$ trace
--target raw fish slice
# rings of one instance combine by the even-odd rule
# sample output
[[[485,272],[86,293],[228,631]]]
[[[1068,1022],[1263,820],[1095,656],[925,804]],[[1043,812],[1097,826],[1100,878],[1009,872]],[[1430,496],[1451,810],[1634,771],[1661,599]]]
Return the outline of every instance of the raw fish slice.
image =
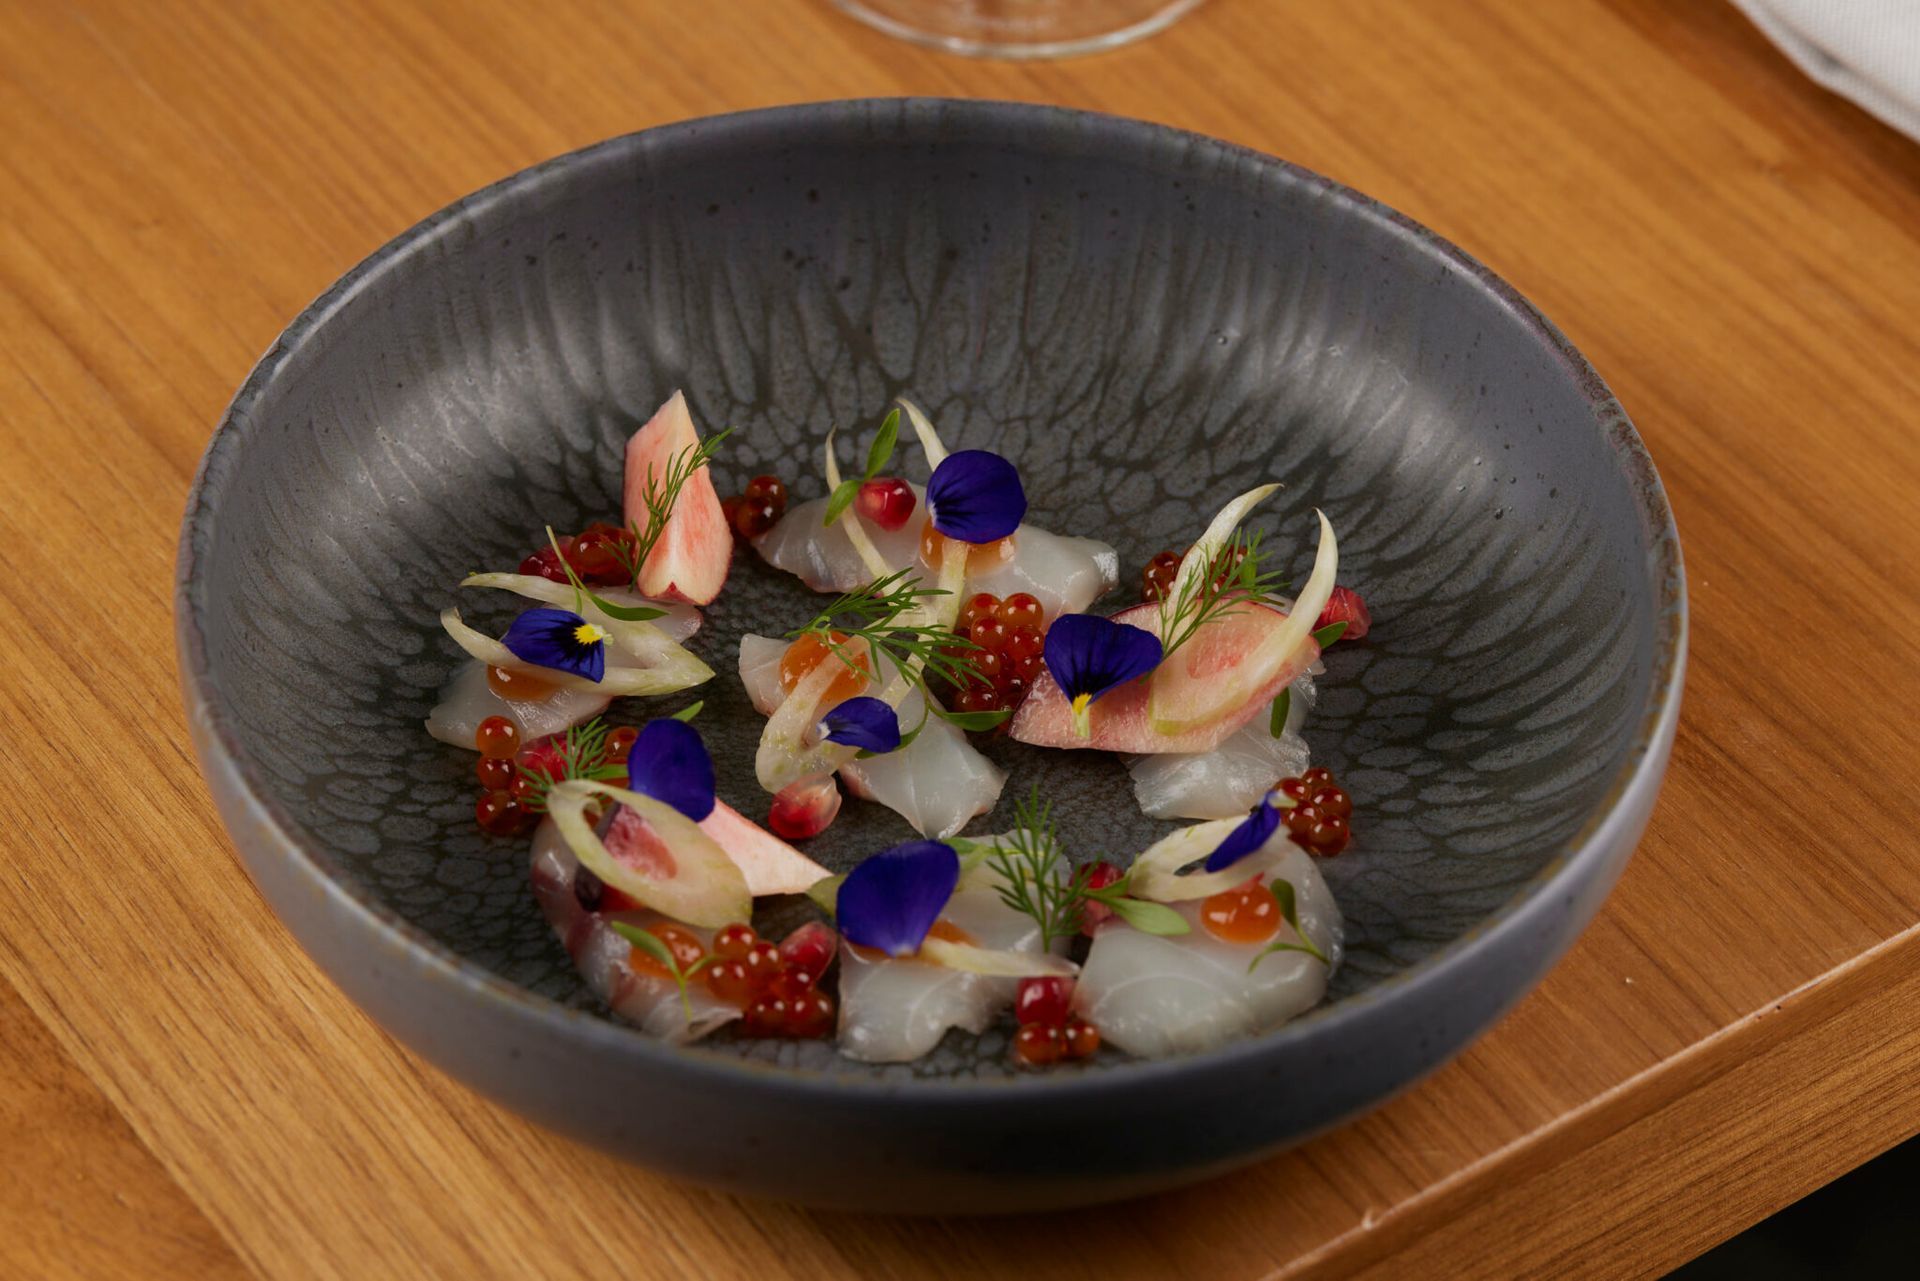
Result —
[[[1075,988],[1074,1009],[1097,1026],[1104,1041],[1136,1056],[1155,1057],[1206,1050],[1275,1028],[1318,1003],[1324,995],[1331,968],[1304,952],[1281,952],[1263,958],[1249,973],[1249,965],[1271,942],[1241,945],[1217,940],[1200,923],[1201,903],[1197,901],[1170,905],[1192,924],[1189,934],[1163,937],[1141,933],[1115,918],[1099,928]],[[1341,954],[1343,927],[1339,911],[1312,858],[1285,838],[1284,829],[1274,837],[1288,850],[1262,879],[1284,878],[1294,886],[1303,932],[1338,966]]]
[[[757,553],[773,567],[794,574],[816,591],[847,592],[866,585],[875,577],[855,549],[847,531],[847,523],[860,518],[851,510],[832,526],[822,525],[829,499],[824,497],[793,504],[781,520],[751,543]],[[912,486],[916,496],[916,513],[900,530],[888,531],[866,520],[861,523],[882,559],[894,570],[919,564],[919,543],[924,521],[918,517],[925,499],[922,487]]]
[[[1243,816],[1280,779],[1301,774],[1310,763],[1309,749],[1299,730],[1316,696],[1313,675],[1304,674],[1292,684],[1286,728],[1279,738],[1273,737],[1267,717],[1255,717],[1211,752],[1154,754],[1134,757],[1128,764],[1137,800],[1144,813],[1157,818],[1219,819]]]
[[[1025,523],[1012,535],[1014,552],[1012,559],[966,575],[966,590],[988,592],[1002,597],[1023,591],[1036,596],[1048,616],[1081,611],[1118,583],[1118,553],[1109,545],[1094,539],[1059,535]],[[844,524],[861,518],[852,509],[831,527],[822,526],[827,500],[823,497],[798,504],[768,532],[752,542],[767,563],[798,576],[816,591],[848,592],[872,582],[876,575],[855,549]],[[938,576],[919,555],[926,520],[918,508],[900,530],[888,531],[863,520],[863,526],[889,570],[911,569],[928,585]],[[915,497],[924,505],[924,490],[914,485]]]
[[[649,1034],[673,1042],[691,1042],[740,1017],[740,1009],[716,999],[698,979],[687,986],[692,1018],[682,1003],[678,985],[666,978],[635,969],[631,963],[632,945],[609,927],[612,920],[642,926],[664,918],[649,912],[589,913],[580,906],[573,884],[580,865],[553,823],[545,820],[534,835],[530,878],[543,914],[569,953],[590,990],[619,1014]],[[685,926],[707,946],[711,941],[710,932]]]
[[[1014,739],[1041,746],[1150,754],[1211,752],[1259,715],[1265,715],[1273,698],[1319,659],[1319,647],[1309,636],[1295,653],[1236,710],[1208,724],[1173,735],[1155,732],[1149,718],[1152,685],[1157,673],[1108,692],[1090,706],[1091,736],[1083,739],[1074,732],[1070,704],[1049,672],[1042,668],[1010,724]],[[1238,613],[1207,623],[1173,658],[1191,672],[1228,671],[1265,638],[1285,624],[1287,614],[1264,605],[1249,605]],[[1151,603],[1133,606],[1111,617],[1160,636],[1160,606]]]
[[[704,605],[717,597],[728,575],[734,540],[712,481],[710,468],[700,466],[682,484],[665,526],[641,568],[637,583],[643,595]],[[700,440],[682,393],[677,391],[628,442],[625,459],[624,490],[625,513],[630,524],[647,529],[649,516],[645,498],[650,481],[657,487]]]
[[[1007,776],[969,743],[964,732],[938,717],[931,717],[913,743],[893,753],[851,761],[838,770],[856,795],[878,802],[900,814],[924,836],[939,840],[959,832],[971,818],[993,809]],[[788,642],[749,634],[741,637],[740,676],[752,703],[762,714],[770,715],[786,700],[777,669]],[[919,723],[925,701],[917,688],[904,695],[898,706],[901,727],[907,731]]]
[[[966,973],[917,960],[886,958],[844,945],[841,950],[839,1041],[842,1054],[866,1062],[903,1062],[917,1059],[932,1051],[951,1027],[979,1034],[1014,1000],[1019,980]],[[1038,953],[1039,929],[1031,918],[1007,907],[993,888],[962,888],[952,897],[941,919],[965,933],[980,947]]]
[[[470,659],[457,668],[425,723],[431,736],[457,748],[475,750],[475,730],[488,716],[505,716],[519,727],[522,742],[565,731],[568,727],[589,720],[603,712],[611,701],[608,696],[580,689],[558,686],[544,699],[508,700],[494,692],[487,681],[488,664]]]

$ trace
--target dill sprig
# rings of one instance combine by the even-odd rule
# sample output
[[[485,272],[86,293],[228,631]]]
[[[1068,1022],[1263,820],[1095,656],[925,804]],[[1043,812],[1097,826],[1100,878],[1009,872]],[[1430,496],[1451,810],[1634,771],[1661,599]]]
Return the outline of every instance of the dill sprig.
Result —
[[[627,526],[635,539],[630,549],[619,548],[614,551],[623,568],[637,584],[641,568],[660,538],[683,487],[700,468],[705,467],[735,429],[730,427],[681,451],[669,461],[664,476],[656,478],[649,467],[642,493],[646,516],[644,527],[631,518]]]
[[[1264,569],[1260,534],[1238,530],[1212,554],[1203,572],[1185,581],[1176,595],[1162,602],[1160,613],[1163,662],[1209,623],[1238,614],[1250,603],[1258,603],[1285,588],[1287,584],[1277,573]]]
[[[1048,951],[1055,940],[1074,936],[1081,929],[1082,899],[1077,876],[1059,876],[1058,869],[1062,859],[1050,803],[1041,801],[1036,786],[1025,799],[1016,805],[1013,830],[988,850],[985,862],[1004,879],[998,893],[1007,906],[1032,918],[1039,927],[1041,951]]]
[[[965,729],[988,729],[1007,718],[1009,711],[954,713],[941,708],[926,687],[930,678],[958,688],[983,680],[974,659],[984,648],[943,626],[912,620],[926,600],[950,594],[943,589],[925,587],[906,570],[897,571],[838,597],[805,625],[786,634],[790,641],[812,634],[848,668],[861,672],[860,654],[869,651],[891,665],[905,680],[921,689],[929,711]],[[835,640],[835,632],[847,639]]]
[[[626,775],[625,761],[606,761],[605,756],[606,741],[610,728],[601,717],[569,727],[562,740],[558,776],[522,765],[517,766],[519,774],[528,781],[529,791],[521,804],[532,812],[545,812],[548,794],[556,783],[573,779],[604,781]]]

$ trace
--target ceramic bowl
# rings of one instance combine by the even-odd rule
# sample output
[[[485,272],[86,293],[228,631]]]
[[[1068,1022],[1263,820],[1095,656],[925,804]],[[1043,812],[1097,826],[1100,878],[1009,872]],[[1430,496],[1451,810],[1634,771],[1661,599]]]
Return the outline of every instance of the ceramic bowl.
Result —
[[[1348,189],[1269,157],[1151,124],[1032,106],[899,99],[812,105],[672,124],[554,159],[452,205],[376,252],[301,314],[251,373],[210,443],[185,516],[176,608],[184,686],[198,751],[237,850],[263,893],[317,962],[392,1034],[464,1082],[553,1128],[648,1165],[720,1188],[879,1211],[1032,1209],[1140,1194],[1246,1162],[1378,1103],[1451,1057],[1534,984],[1589,920],[1626,861],[1652,807],[1677,718],[1686,629],[1680,556],[1669,509],[1642,443],[1596,372],[1535,309],[1458,248]],[[1342,579],[1363,588],[1377,621],[1372,637],[1334,648],[1307,738],[1356,798],[1354,848],[1323,866],[1349,921],[1349,954],[1323,1007],[1272,1033],[1193,1056],[1146,1063],[1108,1052],[1085,1066],[1026,1075],[1008,1068],[1008,1029],[951,1037],[926,1061],[881,1069],[840,1059],[824,1045],[733,1041],[682,1049],[650,1040],[595,1006],[535,910],[523,845],[479,834],[469,756],[432,742],[420,723],[459,656],[435,622],[467,571],[513,567],[542,531],[617,515],[622,442],[674,388],[686,388],[698,422],[740,428],[715,467],[723,493],[768,470],[813,495],[826,427],[869,428],[896,394],[913,394],[955,446],[990,446],[1019,461],[1038,523],[1115,542],[1128,594],[1152,552],[1185,546],[1220,502],[1263,477],[1285,481],[1263,525],[1297,574],[1310,562],[1316,505],[1340,528]],[[759,726],[732,672],[739,633],[797,626],[816,599],[745,554],[693,645],[719,672],[700,723],[719,760],[721,795],[760,814],[750,757]],[[1137,850],[1170,826],[1140,817],[1118,760],[996,743],[988,750],[1015,774],[1008,800],[1035,782],[1054,799],[1076,857]],[[910,834],[891,812],[855,802],[809,852],[835,868]],[[470,615],[504,621],[468,592]]]

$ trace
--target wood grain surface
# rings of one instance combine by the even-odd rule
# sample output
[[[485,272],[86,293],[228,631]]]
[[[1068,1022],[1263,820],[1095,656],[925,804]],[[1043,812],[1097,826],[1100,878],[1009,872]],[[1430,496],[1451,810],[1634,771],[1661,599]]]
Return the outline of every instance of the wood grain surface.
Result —
[[[1028,66],[966,62],[887,41],[812,0],[229,1],[15,0],[0,9],[0,757],[11,785],[0,829],[0,1276],[306,1276],[1127,1277],[1646,1275],[1668,1268],[1920,1129],[1920,797],[1913,709],[1920,682],[1920,148],[1811,85],[1718,0],[1214,1],[1157,39],[1098,59]],[[1374,1115],[1220,1184],[1062,1219],[909,1222],[822,1215],[692,1191],[562,1142],[481,1101],[399,1049],[321,978],[256,897],[219,828],[188,749],[175,688],[169,583],[183,498],[207,434],[251,363],[303,304],[384,239],[464,192],[559,151],[670,119],[788,101],[902,92],[1050,101],[1160,120],[1272,151],[1361,188],[1460,242],[1540,304],[1608,377],[1648,440],[1677,509],[1692,584],[1693,640],[1686,708],[1668,785],[1643,847],[1598,921],[1539,991],[1455,1064]]]

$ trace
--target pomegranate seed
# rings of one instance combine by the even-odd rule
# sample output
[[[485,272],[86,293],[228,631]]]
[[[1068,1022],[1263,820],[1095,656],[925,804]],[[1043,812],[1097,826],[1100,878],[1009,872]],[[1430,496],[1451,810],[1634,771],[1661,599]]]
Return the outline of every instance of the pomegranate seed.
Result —
[[[882,477],[864,482],[856,495],[855,507],[860,517],[889,532],[904,528],[918,503],[911,488],[902,480],[892,477]]]
[[[509,758],[514,756],[520,744],[520,731],[518,725],[507,717],[495,715],[487,717],[480,722],[475,733],[475,745],[484,757]]]
[[[1339,639],[1345,641],[1356,641],[1365,637],[1371,629],[1371,615],[1360,595],[1351,588],[1335,585],[1328,601],[1315,624],[1315,631],[1340,621],[1348,624]]]
[[[1073,988],[1071,981],[1062,977],[1035,977],[1021,980],[1017,990],[1015,1013],[1017,1021],[1022,1024],[1042,1023],[1059,1026],[1065,1023],[1070,1013]]]
[[[550,545],[528,555],[520,564],[517,571],[520,575],[541,577],[555,582],[565,583],[569,581],[559,555]]]
[[[1117,882],[1122,874],[1117,865],[1103,861],[1091,865],[1086,873],[1085,885],[1092,889],[1103,889]],[[1096,932],[1096,928],[1114,916],[1113,910],[1104,904],[1089,901],[1084,904],[1082,910],[1082,931],[1090,936]]]
[[[1016,1059],[1025,1066],[1045,1066],[1058,1062],[1067,1050],[1060,1026],[1050,1024],[1028,1023],[1020,1026],[1014,1038],[1013,1052]]]
[[[743,959],[755,943],[759,941],[757,933],[749,924],[733,923],[722,927],[713,937],[712,950],[716,956],[727,959]]]
[[[774,833],[787,840],[802,840],[816,836],[832,824],[841,806],[841,794],[832,774],[794,782],[775,795],[770,805],[768,825]]]
[[[817,982],[829,967],[837,951],[838,937],[834,930],[819,922],[809,922],[796,928],[779,945],[782,958],[787,965],[806,974],[811,982]]]

